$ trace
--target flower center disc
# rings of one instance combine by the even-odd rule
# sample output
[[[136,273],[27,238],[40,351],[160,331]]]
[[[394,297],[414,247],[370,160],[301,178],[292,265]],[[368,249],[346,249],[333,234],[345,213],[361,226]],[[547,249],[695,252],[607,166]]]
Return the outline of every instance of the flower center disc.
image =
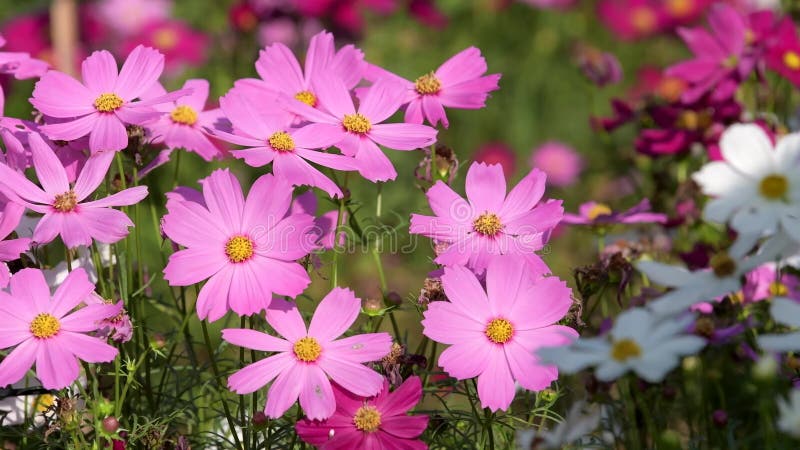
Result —
[[[688,15],[692,12],[693,8],[693,2],[690,0],[667,0],[667,8],[673,16],[678,17],[684,17]]]
[[[514,333],[513,325],[506,319],[499,318],[490,321],[485,330],[485,334],[490,341],[499,344],[503,344],[509,341],[512,337]]]
[[[783,198],[788,190],[788,180],[782,175],[772,174],[763,178],[760,184],[759,189],[763,197],[772,200],[778,200]]]
[[[104,112],[112,112],[118,109],[122,106],[124,102],[122,98],[117,95],[113,93],[102,93],[94,102],[94,106],[97,111]]]
[[[441,81],[437,78],[433,72],[429,73],[421,76],[416,79],[414,84],[416,92],[422,95],[431,95],[436,94],[440,91],[441,87]]]
[[[294,98],[314,108],[317,104],[317,98],[312,92],[308,91],[301,91],[295,94]]]
[[[773,281],[770,285],[768,290],[771,296],[776,296],[780,297],[787,296],[789,292],[788,287],[784,283],[780,282]]]
[[[321,353],[321,346],[315,338],[306,336],[300,339],[294,343],[293,351],[297,359],[304,362],[313,362],[317,360]]]
[[[792,70],[800,70],[800,55],[793,51],[787,51],[783,56],[783,61],[786,66]]]
[[[77,197],[74,191],[70,190],[68,192],[61,194],[55,196],[55,200],[53,204],[53,208],[60,212],[70,212],[74,210],[77,205]]]
[[[284,152],[289,152],[295,149],[295,144],[291,135],[283,131],[278,131],[273,134],[269,137],[268,141],[270,145],[274,150]]]
[[[613,359],[619,362],[624,362],[629,359],[641,356],[641,347],[633,340],[628,338],[613,342],[611,351],[611,355]]]
[[[630,17],[632,27],[641,33],[648,33],[654,30],[657,24],[657,17],[650,7],[639,7],[632,12]]]
[[[364,134],[370,131],[371,125],[370,120],[361,114],[357,113],[355,114],[345,115],[342,121],[343,127],[349,132],[359,134]]]
[[[612,214],[612,209],[607,205],[600,203],[596,203],[588,212],[586,217],[590,220],[594,220],[601,216],[608,216]]]
[[[173,110],[170,114],[170,117],[173,122],[176,123],[188,125],[194,125],[197,121],[198,115],[196,111],[192,108],[188,106],[184,105],[180,105]]]
[[[715,276],[719,278],[727,277],[735,273],[736,269],[736,262],[726,253],[720,253],[713,256],[709,262]]]
[[[234,236],[226,242],[225,251],[226,255],[232,263],[240,263],[248,260],[254,255],[254,248],[253,241],[249,238],[245,236]]]
[[[353,423],[358,430],[366,432],[374,432],[381,426],[381,414],[375,407],[368,405],[364,405],[358,409],[353,419]]]
[[[32,321],[29,328],[31,333],[37,338],[44,339],[50,338],[58,333],[60,329],[60,323],[57,318],[50,314],[46,313],[40,313]]]
[[[484,213],[474,220],[473,225],[473,230],[485,236],[494,236],[502,230],[502,225],[498,216],[492,213]]]

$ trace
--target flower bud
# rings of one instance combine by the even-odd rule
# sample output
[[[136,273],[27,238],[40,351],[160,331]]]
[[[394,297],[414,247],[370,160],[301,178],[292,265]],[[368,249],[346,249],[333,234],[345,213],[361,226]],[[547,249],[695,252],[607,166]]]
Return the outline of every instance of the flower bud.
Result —
[[[113,416],[107,416],[102,421],[102,426],[103,430],[107,433],[112,434],[116,433],[120,426],[119,422],[117,418]]]

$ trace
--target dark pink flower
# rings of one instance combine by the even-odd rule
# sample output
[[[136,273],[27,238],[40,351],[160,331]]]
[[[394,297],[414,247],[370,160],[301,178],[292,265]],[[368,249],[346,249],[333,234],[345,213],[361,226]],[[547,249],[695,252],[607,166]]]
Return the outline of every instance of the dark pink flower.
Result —
[[[131,36],[122,43],[122,53],[127,54],[140,45],[154,48],[162,53],[165,57],[165,71],[173,75],[188,66],[193,67],[202,65],[207,60],[207,49],[209,45],[209,37],[204,33],[194,29],[184,22],[175,20],[166,20],[158,22],[151,22],[146,25],[136,34]]]
[[[516,156],[513,150],[506,144],[502,142],[492,142],[481,145],[473,156],[473,161],[483,163],[490,165],[493,164],[498,164],[502,166],[505,177],[508,179],[514,174],[516,167]]]
[[[378,449],[389,449],[420,450],[428,448],[418,437],[424,432],[428,423],[428,416],[409,416],[408,412],[422,399],[422,388],[420,378],[412,375],[391,393],[388,381],[384,380],[382,390],[374,397],[362,397],[351,394],[337,384],[333,384],[333,391],[336,402],[336,409],[332,417],[322,421],[304,419],[296,424],[296,431],[302,440],[323,450]]]
[[[652,0],[600,0],[597,7],[599,18],[620,38],[626,40],[634,40],[644,37],[648,37],[661,31],[667,23],[667,19],[658,4]]]
[[[779,24],[766,54],[766,61],[767,67],[783,76],[796,86],[800,86],[800,38],[798,35],[795,24],[791,18],[786,17]]]

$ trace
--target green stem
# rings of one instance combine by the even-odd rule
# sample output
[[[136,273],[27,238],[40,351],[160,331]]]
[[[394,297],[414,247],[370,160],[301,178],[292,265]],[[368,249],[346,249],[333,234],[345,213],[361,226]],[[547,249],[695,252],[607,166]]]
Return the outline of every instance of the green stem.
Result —
[[[220,383],[220,375],[215,356],[215,352],[211,344],[207,326],[205,319],[200,321],[204,339],[215,380],[218,386],[220,394],[220,398],[227,421],[237,448],[241,450],[242,446],[236,431],[235,424],[233,419],[227,402],[222,393],[228,390]]]
[[[349,176],[349,172],[345,172],[345,176],[342,188],[343,195],[339,200],[338,215],[334,235],[334,245],[333,250],[334,252],[333,259],[331,283],[331,287],[334,288],[338,286],[338,278],[339,268],[338,266],[340,253],[342,250],[339,244],[339,237],[341,230],[346,203],[345,199]]]

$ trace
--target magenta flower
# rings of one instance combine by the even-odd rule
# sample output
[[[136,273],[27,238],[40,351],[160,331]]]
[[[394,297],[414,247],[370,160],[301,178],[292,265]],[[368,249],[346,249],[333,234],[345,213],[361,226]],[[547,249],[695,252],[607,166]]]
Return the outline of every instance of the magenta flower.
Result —
[[[365,76],[374,81],[386,78],[396,83],[405,93],[401,104],[406,106],[405,121],[409,123],[422,124],[424,117],[433,127],[440,123],[446,128],[450,125],[443,107],[462,109],[479,109],[484,107],[490,92],[499,89],[498,84],[501,74],[484,75],[487,70],[487,64],[478,48],[469,47],[450,58],[437,69],[419,77],[413,83],[376,66],[370,66]]]
[[[187,286],[209,279],[200,291],[196,306],[198,318],[216,321],[230,309],[240,315],[255,314],[269,306],[274,294],[295,297],[311,283],[308,273],[296,260],[307,255],[316,248],[316,236],[313,217],[306,214],[286,215],[291,202],[292,189],[287,181],[269,174],[260,177],[253,185],[246,199],[235,176],[226,169],[219,169],[201,182],[203,189],[201,201],[199,192],[183,187],[184,197],[173,196],[167,204],[168,214],[163,217],[162,226],[164,233],[174,242],[187,248],[171,255],[163,275],[171,286]]]
[[[98,19],[116,33],[125,36],[133,35],[141,31],[146,25],[169,18],[171,14],[172,2],[168,0],[103,0],[91,4]]]
[[[406,413],[422,399],[422,387],[419,377],[411,376],[392,392],[389,391],[389,382],[384,380],[382,389],[378,395],[372,398],[357,397],[334,383],[333,391],[336,402],[336,411],[330,418],[320,421],[305,419],[297,423],[295,427],[300,439],[323,450],[374,449],[391,449],[422,450],[428,447],[417,438],[427,429],[428,416],[410,416]]]
[[[222,338],[233,345],[276,354],[247,366],[230,376],[228,382],[229,389],[239,394],[249,394],[271,382],[264,414],[273,418],[280,418],[299,397],[300,405],[309,419],[323,420],[334,415],[336,404],[329,377],[346,391],[362,397],[376,396],[381,390],[384,377],[362,364],[379,360],[390,352],[392,338],[386,333],[369,333],[338,339],[355,321],[360,311],[361,302],[349,289],[335,288],[318,304],[308,330],[296,305],[276,298],[266,313],[267,321],[284,339],[274,337],[268,334],[248,329],[223,329]]]
[[[44,214],[35,229],[32,238],[38,244],[47,244],[60,235],[67,248],[74,248],[80,245],[90,246],[93,238],[102,243],[114,243],[128,236],[128,228],[134,225],[124,213],[110,208],[114,206],[126,206],[136,204],[147,196],[147,186],[139,186],[130,188],[104,198],[92,201],[85,201],[102,183],[114,156],[114,152],[108,151],[95,154],[85,164],[72,187],[67,180],[67,173],[53,151],[38,134],[32,133],[28,136],[35,171],[42,188],[38,187],[21,174],[4,164],[0,164],[0,185],[4,185],[7,191],[20,199],[14,199],[33,211]]]
[[[339,78],[330,78],[315,87],[322,109],[315,109],[299,101],[287,99],[287,107],[294,113],[306,118],[312,123],[303,127],[304,134],[316,136],[316,146],[325,147],[336,144],[346,156],[354,156],[357,162],[360,174],[373,182],[392,180],[398,175],[391,162],[380,149],[377,144],[396,150],[413,150],[433,144],[436,140],[437,130],[431,127],[419,124],[403,123],[382,123],[397,111],[401,105],[403,92],[389,81],[381,80],[371,86],[356,110],[348,90]]]
[[[23,79],[36,78],[41,76],[50,68],[48,63],[31,57],[28,53],[20,52],[0,52],[0,74],[7,74],[12,75],[17,79]],[[0,35],[0,49],[6,45],[6,40]]]
[[[18,225],[25,210],[24,206],[18,204],[10,201],[0,191],[0,290],[7,285],[11,275],[5,262],[18,259],[20,255],[28,250],[31,240],[28,238],[6,239],[14,230]]]
[[[534,150],[530,160],[532,166],[540,169],[545,172],[551,185],[564,188],[572,185],[577,182],[579,176],[584,167],[584,163],[583,159],[579,153],[571,147],[563,143],[555,141],[551,141],[543,144]]]
[[[64,73],[52,70],[48,72],[37,82],[30,102],[46,116],[62,119],[70,119],[44,125],[40,129],[52,139],[71,141],[86,135],[90,136],[89,146],[93,154],[107,149],[114,151],[124,149],[128,144],[127,124],[141,125],[162,114],[151,106],[172,101],[190,92],[177,91],[167,95],[143,101],[135,101],[155,83],[162,72],[164,64],[164,56],[152,48],[140,46],[131,52],[118,74],[115,58],[107,51],[97,51],[82,62],[83,84]]]
[[[311,127],[294,129],[289,126],[291,118],[281,115],[269,115],[261,113],[256,105],[239,93],[233,91],[220,99],[222,109],[235,128],[233,134],[218,130],[214,133],[224,140],[250,148],[230,152],[233,156],[242,159],[250,166],[259,167],[272,163],[272,173],[289,181],[294,186],[306,185],[320,188],[332,196],[343,196],[340,188],[329,178],[308,163],[310,162],[338,170],[357,170],[357,164],[352,157],[333,154],[314,150],[330,144],[324,136],[317,135]]]
[[[619,212],[613,211],[608,205],[592,201],[584,203],[579,207],[579,214],[575,214],[565,213],[562,221],[567,224],[584,225],[603,225],[620,224],[643,223],[666,223],[668,218],[663,214],[650,212],[650,203],[648,199],[643,199],[640,203],[625,211]]]
[[[435,261],[444,266],[464,265],[481,274],[493,255],[505,255],[523,259],[537,274],[550,273],[544,261],[534,252],[543,247],[550,232],[562,218],[563,210],[560,201],[549,201],[539,204],[545,189],[546,175],[537,169],[533,170],[506,195],[506,183],[501,166],[473,163],[469,169],[466,178],[467,200],[463,199],[447,185],[440,181],[430,188],[426,194],[434,216],[411,214],[410,233],[431,237],[445,247]]]
[[[771,44],[767,48],[767,52],[765,60],[768,68],[772,69],[796,86],[800,86],[800,37],[797,32],[794,22],[790,17],[786,17],[777,26],[771,39]]]
[[[108,304],[87,306],[71,312],[94,291],[94,286],[88,279],[86,272],[80,268],[72,271],[52,296],[41,269],[24,269],[13,275],[10,281],[10,293],[0,291],[0,348],[16,347],[0,362],[0,387],[7,386],[21,380],[35,363],[37,376],[45,389],[61,389],[67,387],[78,378],[80,367],[78,360],[95,363],[112,361],[117,355],[117,349],[101,340],[86,334],[97,329],[100,321],[119,313],[122,304],[112,305]]]
[[[431,302],[424,314],[423,334],[435,341],[450,345],[439,357],[438,364],[452,377],[461,380],[477,377],[478,393],[482,406],[494,411],[509,408],[515,394],[515,381],[525,389],[537,391],[547,388],[558,376],[557,367],[540,364],[534,353],[539,348],[569,344],[578,333],[568,327],[554,324],[563,318],[572,305],[571,292],[564,282],[554,277],[540,277],[534,281],[526,267],[508,258],[493,258],[487,269],[485,290],[472,272],[461,266],[445,267],[441,280],[448,301]]]
[[[219,147],[210,140],[207,130],[215,126],[222,118],[222,113],[220,109],[204,110],[209,93],[209,84],[207,80],[201,79],[191,79],[184,82],[183,89],[191,94],[180,98],[170,103],[163,103],[153,107],[164,114],[153,121],[143,124],[152,144],[166,144],[168,153],[178,148],[197,153],[206,161],[221,158],[223,154]],[[150,90],[142,94],[142,100],[162,97],[168,93],[157,81]]]
[[[626,40],[634,40],[653,35],[663,30],[668,23],[668,19],[656,1],[652,0],[600,0],[597,6],[598,14],[601,21],[605,23],[618,38]]]
[[[682,95],[682,100],[687,103],[693,103],[707,93],[711,94],[711,100],[720,101],[731,97],[738,87],[739,82],[747,77],[754,68],[756,61],[747,50],[748,27],[744,17],[731,6],[721,4],[713,6],[708,15],[708,21],[711,28],[711,33],[702,27],[692,28],[681,28],[678,32],[694,55],[694,59],[679,63],[667,69],[666,75],[682,78],[691,85]]]
[[[500,141],[482,144],[473,155],[473,161],[488,164],[500,164],[507,179],[512,177],[516,169],[516,155],[513,149],[507,144]]]
[[[128,37],[122,44],[122,53],[129,53],[136,47],[141,45],[154,48],[165,56],[165,72],[174,76],[187,67],[197,67],[206,62],[209,45],[209,37],[204,33],[195,29],[181,21],[169,19],[168,20],[149,22],[136,34]]]

